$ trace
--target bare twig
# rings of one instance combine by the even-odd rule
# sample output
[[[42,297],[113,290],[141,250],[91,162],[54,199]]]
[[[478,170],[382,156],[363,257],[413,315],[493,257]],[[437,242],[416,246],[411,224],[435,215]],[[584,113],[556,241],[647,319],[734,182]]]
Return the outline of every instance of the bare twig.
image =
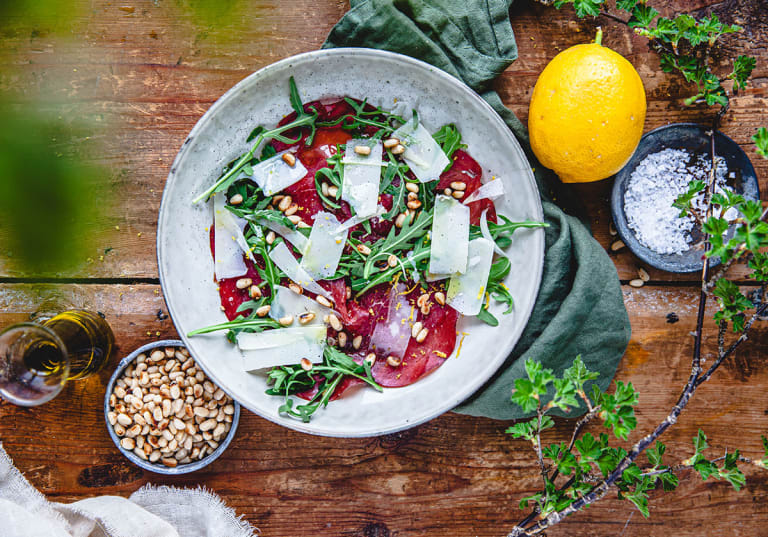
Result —
[[[541,444],[541,437],[540,435],[542,424],[543,411],[540,402],[537,409],[537,420],[536,443],[535,449],[538,459],[540,470],[544,485],[544,490],[547,491],[548,477],[548,472],[543,460],[543,456]]]
[[[768,308],[768,303],[763,303],[758,307],[750,318],[745,324],[744,329],[739,338],[734,342],[730,346],[725,352],[721,352],[717,359],[703,375],[695,382],[697,386],[708,380],[714,372],[722,363],[730,355],[744,342],[748,339],[748,331],[754,323]]]

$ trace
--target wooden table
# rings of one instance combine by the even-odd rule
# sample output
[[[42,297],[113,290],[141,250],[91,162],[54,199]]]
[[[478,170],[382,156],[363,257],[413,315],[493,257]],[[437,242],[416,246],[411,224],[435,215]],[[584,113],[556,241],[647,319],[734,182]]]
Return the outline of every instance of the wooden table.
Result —
[[[41,307],[77,306],[104,312],[116,332],[118,348],[109,367],[97,377],[70,383],[56,400],[33,410],[0,405],[0,440],[29,480],[52,500],[67,502],[99,494],[128,495],[145,483],[209,487],[268,536],[340,535],[345,536],[503,536],[520,517],[517,500],[539,488],[538,469],[529,447],[503,433],[508,423],[448,413],[412,430],[377,438],[340,441],[295,433],[245,411],[237,436],[228,451],[207,469],[187,477],[166,478],[140,471],[120,455],[107,435],[101,408],[106,381],[116,360],[145,342],[176,336],[159,288],[155,255],[156,217],[168,168],[187,133],[203,113],[228,88],[257,69],[292,54],[316,49],[348,7],[346,1],[252,1],[247,20],[234,34],[196,25],[173,1],[72,1],[83,12],[63,37],[26,29],[22,20],[3,21],[0,50],[1,64],[16,73],[1,80],[2,89],[27,95],[48,89],[108,123],[102,160],[112,171],[104,180],[119,201],[92,242],[92,255],[78,270],[60,274],[27,274],[7,258],[0,259],[0,325],[26,320]],[[651,282],[638,290],[625,284],[636,275],[638,260],[626,251],[614,255],[633,329],[632,340],[616,376],[640,390],[638,437],[667,415],[688,375],[697,296],[697,277],[651,271]],[[695,475],[686,473],[676,494],[652,493],[650,519],[645,519],[624,501],[606,500],[554,528],[549,535],[705,535],[768,536],[768,473],[747,469],[747,484],[739,493],[723,482],[703,482]],[[665,436],[669,454],[678,461],[691,455],[691,440],[700,426],[707,432],[714,451],[739,448],[747,457],[760,455],[760,434],[768,432],[768,330],[759,326],[748,343],[698,394],[680,420]],[[511,10],[521,56],[497,82],[504,101],[524,120],[536,76],[559,50],[592,39],[594,22],[576,20],[572,13],[520,1]],[[750,53],[759,57],[751,88],[735,99],[722,129],[752,154],[749,138],[759,125],[768,125],[768,4],[763,0],[732,2],[709,0],[653,0],[663,10],[713,9],[724,21],[743,23],[746,32],[727,44],[727,54]],[[680,109],[680,100],[691,90],[678,79],[664,75],[645,41],[611,20],[599,19],[605,31],[604,43],[629,58],[643,77],[648,97],[647,130],[672,122],[700,119],[701,111]],[[608,195],[611,184],[605,181],[577,190],[589,207],[596,237],[606,248],[610,244]],[[544,441],[565,440],[573,423],[560,419]],[[764,191],[768,186],[768,161],[753,158]],[[715,352],[714,336],[706,339],[705,354]],[[676,313],[680,322],[669,324],[668,313]]]

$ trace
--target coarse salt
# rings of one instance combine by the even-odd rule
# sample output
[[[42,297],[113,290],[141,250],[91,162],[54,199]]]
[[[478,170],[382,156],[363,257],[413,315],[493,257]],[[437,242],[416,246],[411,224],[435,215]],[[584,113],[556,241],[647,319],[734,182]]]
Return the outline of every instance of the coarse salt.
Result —
[[[624,210],[628,225],[642,244],[658,253],[665,254],[679,254],[689,250],[693,241],[691,233],[696,222],[692,216],[679,217],[680,210],[672,206],[676,198],[688,191],[689,183],[694,180],[708,181],[711,167],[710,157],[706,155],[694,155],[685,150],[669,148],[650,155],[643,159],[630,176],[624,196]],[[727,168],[723,157],[716,157],[716,168],[714,192],[722,192],[727,188],[726,183]],[[703,191],[692,200],[692,208],[702,215],[706,209]],[[725,217],[730,218],[730,214],[726,213]]]

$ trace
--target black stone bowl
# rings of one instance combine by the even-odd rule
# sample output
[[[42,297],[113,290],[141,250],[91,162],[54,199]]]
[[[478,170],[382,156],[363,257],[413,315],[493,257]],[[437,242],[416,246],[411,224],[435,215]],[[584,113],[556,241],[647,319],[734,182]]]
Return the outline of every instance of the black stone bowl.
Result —
[[[629,228],[624,210],[624,196],[631,174],[643,159],[650,155],[668,148],[683,149],[695,155],[710,155],[710,139],[707,133],[710,129],[700,125],[691,123],[678,123],[657,128],[645,134],[642,138],[633,156],[621,171],[616,175],[611,198],[611,207],[614,224],[620,238],[637,257],[650,266],[669,272],[684,273],[701,270],[703,266],[703,250],[695,247],[679,254],[660,254],[640,243],[636,237],[633,230]],[[728,173],[735,172],[735,178],[727,178],[727,184],[737,193],[748,199],[759,200],[760,196],[755,170],[746,154],[732,139],[717,130],[715,136],[716,155],[725,159]],[[691,231],[694,241],[702,236],[700,228],[696,227]],[[713,258],[710,264],[714,266],[719,263],[719,259]]]

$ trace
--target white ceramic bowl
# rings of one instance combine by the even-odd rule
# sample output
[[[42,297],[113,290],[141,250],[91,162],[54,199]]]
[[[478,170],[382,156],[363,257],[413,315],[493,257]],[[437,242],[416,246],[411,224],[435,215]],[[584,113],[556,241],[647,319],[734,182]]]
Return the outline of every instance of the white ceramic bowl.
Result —
[[[472,90],[452,76],[428,64],[398,54],[370,49],[328,49],[297,55],[265,67],[234,86],[213,105],[191,131],[174,162],[166,184],[159,216],[157,242],[160,277],[169,312],[182,339],[209,377],[246,408],[276,423],[307,433],[343,437],[375,436],[413,427],[449,410],[473,394],[498,370],[520,337],[536,298],[543,266],[544,236],[542,229],[516,231],[509,252],[513,268],[505,282],[515,300],[515,311],[507,316],[492,308],[501,322],[493,329],[474,318],[461,318],[457,331],[467,333],[458,357],[454,354],[440,368],[410,386],[378,392],[363,388],[319,410],[308,424],[277,413],[283,398],[265,395],[266,376],[246,373],[242,369],[240,351],[226,340],[223,333],[187,338],[188,331],[226,320],[220,309],[207,230],[212,222],[211,203],[192,204],[192,199],[215,181],[224,165],[247,150],[246,135],[257,125],[273,126],[291,110],[288,98],[288,79],[293,75],[304,103],[321,98],[352,96],[386,108],[401,100],[418,108],[420,119],[431,130],[450,122],[457,124],[469,152],[483,167],[485,177],[496,175],[504,181],[507,196],[495,201],[498,211],[514,220],[543,219],[540,199],[531,169],[520,146],[500,117]]]

